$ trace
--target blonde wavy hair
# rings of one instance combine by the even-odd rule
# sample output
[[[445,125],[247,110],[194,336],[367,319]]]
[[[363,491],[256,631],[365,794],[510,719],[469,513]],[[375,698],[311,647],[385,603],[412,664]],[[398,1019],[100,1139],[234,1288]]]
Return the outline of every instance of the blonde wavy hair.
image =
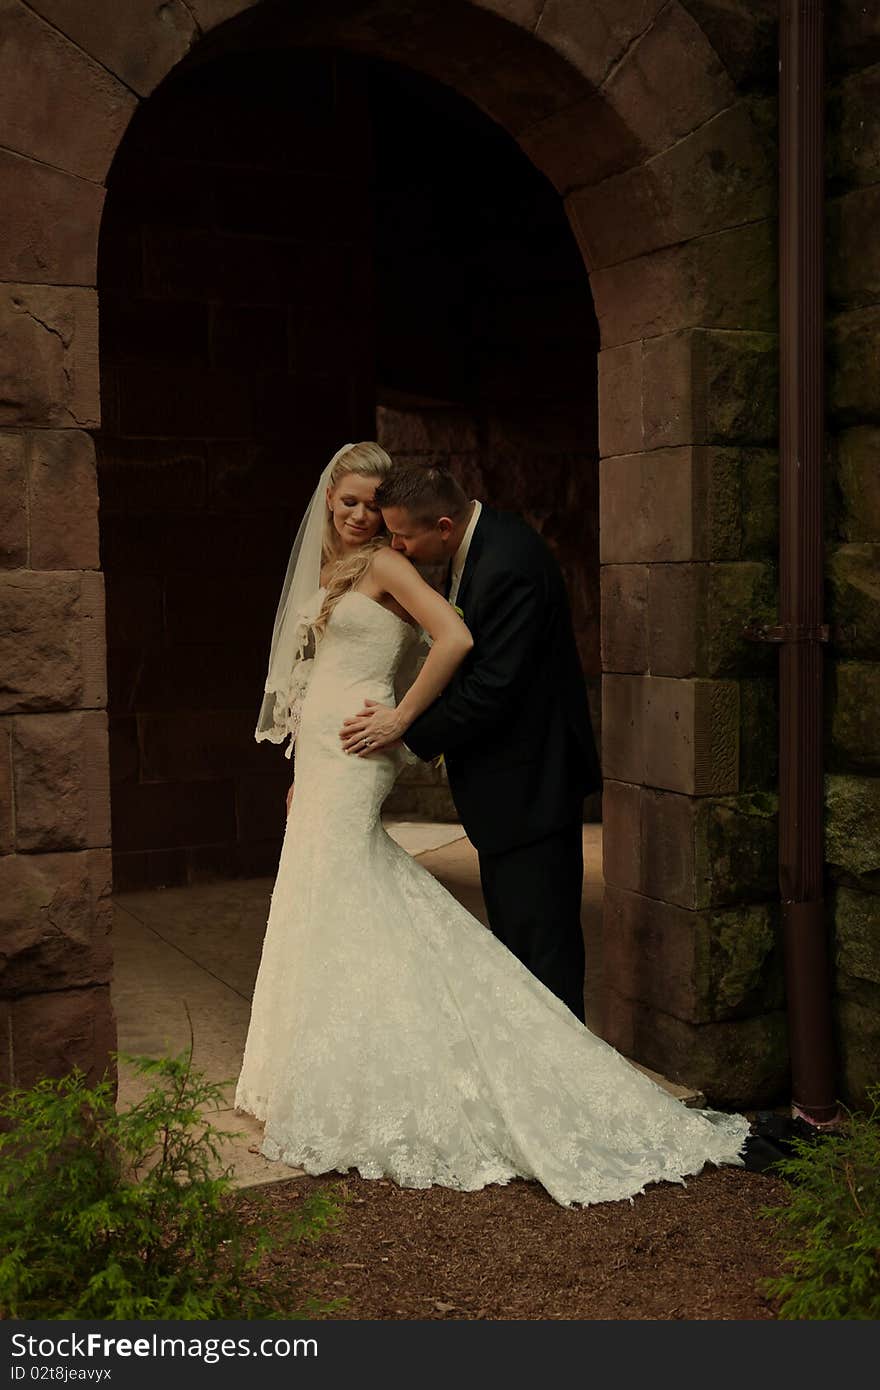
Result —
[[[316,638],[320,638],[336,605],[344,594],[357,586],[369,567],[377,550],[391,543],[383,522],[379,534],[352,552],[344,551],[333,523],[332,514],[328,506],[326,511],[322,541],[322,566],[332,565],[325,588],[325,594],[320,611],[312,626]],[[364,441],[352,445],[338,460],[330,475],[328,486],[332,491],[344,477],[352,474],[381,481],[391,472],[393,465],[391,457],[374,441]]]

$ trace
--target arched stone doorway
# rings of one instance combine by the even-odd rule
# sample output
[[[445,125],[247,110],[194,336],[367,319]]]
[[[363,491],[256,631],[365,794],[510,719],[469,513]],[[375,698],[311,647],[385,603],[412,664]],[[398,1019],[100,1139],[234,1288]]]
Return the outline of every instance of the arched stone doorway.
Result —
[[[331,44],[427,72],[466,96],[507,130],[559,191],[588,268],[601,331],[600,416],[607,917],[606,1036],[629,1054],[728,1101],[767,1099],[785,1082],[784,1023],[773,898],[773,689],[767,658],[742,640],[741,627],[772,602],[774,366],[772,79],[772,38],[762,6],[757,24],[729,23],[728,7],[710,2],[503,0],[496,4],[245,5],[233,0],[199,0],[160,8],[42,0],[29,6],[10,3],[3,90],[15,153],[4,156],[20,205],[39,209],[7,243],[3,319],[16,355],[4,392],[2,447],[11,479],[28,493],[27,521],[9,530],[18,567],[2,601],[16,611],[7,628],[31,634],[8,652],[15,818],[3,867],[16,915],[5,1000],[14,1077],[19,1081],[78,1062],[99,1070],[114,1039],[108,992],[109,811],[102,585],[98,567],[94,462],[88,430],[99,427],[94,254],[107,168],[137,105],[173,67],[267,46]]]
[[[597,326],[584,265],[557,194],[505,132],[451,90],[406,69],[336,50],[230,53],[171,76],[135,114],[109,172],[98,259],[102,424],[96,438],[107,618],[114,891],[175,886],[209,878],[273,874],[280,852],[289,763],[252,743],[254,691],[261,689],[277,593],[292,537],[321,464],[341,439],[377,436],[396,459],[444,461],[471,492],[524,513],[554,547],[568,579],[579,646],[599,726],[600,692],[598,539]],[[459,819],[439,770],[421,764],[405,774],[389,801],[388,813]]]

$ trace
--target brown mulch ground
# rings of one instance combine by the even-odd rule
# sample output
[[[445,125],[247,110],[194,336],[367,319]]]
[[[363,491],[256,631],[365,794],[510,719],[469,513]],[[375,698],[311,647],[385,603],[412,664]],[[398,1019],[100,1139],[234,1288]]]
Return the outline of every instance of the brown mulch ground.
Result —
[[[292,1311],[311,1294],[322,1301],[345,1296],[348,1304],[328,1317],[353,1320],[487,1319],[492,1320],[615,1319],[660,1320],[773,1319],[773,1307],[755,1288],[760,1278],[780,1271],[774,1224],[759,1209],[788,1201],[789,1189],[781,1179],[734,1168],[708,1168],[685,1185],[655,1184],[633,1200],[572,1209],[559,1207],[538,1184],[518,1180],[469,1194],[439,1187],[422,1190],[402,1189],[387,1181],[337,1175],[298,1179],[239,1192],[235,1201],[245,1227],[277,1228],[282,1218],[309,1193],[335,1186],[346,1198],[340,1223],[316,1242],[302,1242],[286,1255],[267,1256],[260,1275],[278,1292],[283,1286]]]

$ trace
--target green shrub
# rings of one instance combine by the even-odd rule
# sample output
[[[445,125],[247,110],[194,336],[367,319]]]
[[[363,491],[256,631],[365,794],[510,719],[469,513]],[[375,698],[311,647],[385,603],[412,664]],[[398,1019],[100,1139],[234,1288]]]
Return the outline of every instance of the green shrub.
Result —
[[[265,1254],[303,1239],[316,1239],[340,1218],[338,1191],[321,1190],[299,1204],[278,1236],[259,1235],[246,1253],[230,1196],[232,1167],[212,1176],[220,1162],[219,1142],[238,1134],[217,1129],[203,1118],[205,1108],[222,1109],[224,1083],[211,1083],[191,1067],[192,1049],[174,1059],[118,1056],[158,1082],[140,1102],[117,1114],[111,1082],[106,1078],[88,1090],[82,1071],[40,1081],[28,1090],[12,1089],[0,1097],[0,1188],[0,1315],[8,1318],[145,1319],[315,1318],[340,1306],[339,1299],[319,1306],[313,1299],[294,1311],[282,1305],[273,1289],[260,1287],[257,1270]]]
[[[765,1214],[780,1221],[785,1246],[783,1275],[762,1282],[763,1291],[776,1301],[781,1319],[880,1319],[880,1084],[868,1091],[871,1113],[850,1113],[840,1133],[822,1135],[817,1141],[793,1140],[794,1155],[775,1164],[775,1171],[793,1183],[791,1202],[785,1206],[765,1209]]]

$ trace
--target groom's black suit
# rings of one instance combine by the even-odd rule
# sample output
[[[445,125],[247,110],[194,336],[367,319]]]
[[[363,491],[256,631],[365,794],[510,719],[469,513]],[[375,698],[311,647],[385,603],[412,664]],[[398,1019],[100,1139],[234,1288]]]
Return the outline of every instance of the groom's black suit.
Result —
[[[439,699],[411,724],[404,741],[416,755],[428,761],[443,752],[450,788],[466,832],[479,852],[482,884],[492,931],[582,1020],[584,961],[580,916],[582,884],[582,813],[584,796],[601,784],[583,675],[573,635],[564,579],[545,541],[520,518],[483,506],[469,549],[457,601],[474,639],[474,648]]]

